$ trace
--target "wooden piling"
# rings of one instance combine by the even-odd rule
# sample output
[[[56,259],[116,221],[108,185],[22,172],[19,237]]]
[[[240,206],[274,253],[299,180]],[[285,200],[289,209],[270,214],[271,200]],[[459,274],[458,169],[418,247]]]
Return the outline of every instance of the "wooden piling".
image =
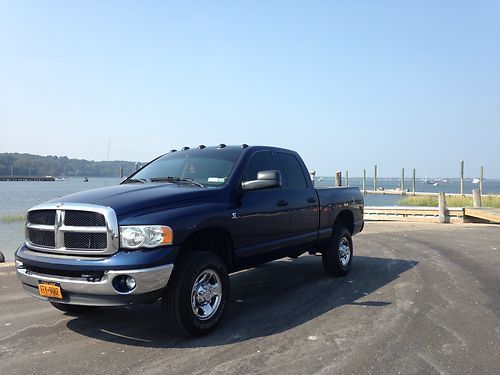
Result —
[[[473,198],[473,206],[474,208],[478,207],[482,207],[481,200],[481,190],[479,189],[474,189],[472,190]]]
[[[377,189],[377,165],[375,165],[374,168],[374,175],[373,186],[373,190],[376,191]]]
[[[121,166],[120,169],[120,179],[123,179],[123,166]]]
[[[414,167],[413,171],[412,184],[412,188],[413,196],[415,196],[416,190],[416,170]]]
[[[342,173],[341,171],[337,171],[336,173],[335,180],[335,186],[339,187],[342,186]]]
[[[460,185],[461,189],[461,195],[464,196],[464,162],[465,161],[461,160],[461,169],[460,173],[461,183]]]
[[[439,192],[439,222],[442,223],[446,223],[446,217],[445,213],[446,209],[446,204],[445,193],[443,192]]]
[[[363,193],[366,194],[366,169],[363,169],[363,179],[362,183]]]
[[[480,193],[481,195],[484,194],[483,185],[483,175],[484,169],[482,165],[480,168]]]
[[[405,175],[404,168],[402,168],[402,172],[401,187],[401,193],[402,195],[406,195],[405,186]]]
[[[346,186],[349,187],[349,173],[347,169],[345,173],[346,179]]]

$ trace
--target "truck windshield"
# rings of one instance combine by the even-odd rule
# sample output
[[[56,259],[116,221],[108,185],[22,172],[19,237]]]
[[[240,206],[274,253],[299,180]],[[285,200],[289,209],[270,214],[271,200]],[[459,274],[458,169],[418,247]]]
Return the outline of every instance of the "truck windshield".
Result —
[[[186,151],[180,151],[162,156],[146,166],[122,182],[123,184],[128,183],[176,183],[187,185],[203,187],[208,186],[218,186],[222,185],[227,181],[240,154],[226,150],[190,150]]]

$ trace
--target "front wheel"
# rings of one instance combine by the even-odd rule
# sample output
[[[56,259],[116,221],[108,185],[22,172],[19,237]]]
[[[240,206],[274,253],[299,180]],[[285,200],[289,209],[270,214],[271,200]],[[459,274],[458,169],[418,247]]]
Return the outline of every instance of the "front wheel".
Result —
[[[332,276],[343,276],[348,274],[351,267],[353,256],[353,248],[352,239],[349,231],[345,227],[339,226],[335,226],[333,230],[333,235],[329,243],[322,254],[323,265],[327,273]]]
[[[187,253],[174,268],[172,278],[166,288],[162,300],[162,310],[167,325],[170,329],[179,333],[191,336],[202,336],[212,331],[222,318],[227,305],[229,294],[229,277],[224,263],[220,257],[215,254],[208,252],[192,251]]]

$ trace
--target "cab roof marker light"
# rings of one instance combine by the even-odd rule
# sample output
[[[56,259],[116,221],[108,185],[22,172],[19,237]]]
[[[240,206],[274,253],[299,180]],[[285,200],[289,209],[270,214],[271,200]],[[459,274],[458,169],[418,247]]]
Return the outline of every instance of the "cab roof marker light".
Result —
[[[200,145],[199,144],[198,149],[204,149],[207,147],[204,145]]]
[[[186,146],[185,146],[180,150],[185,151],[190,149],[190,147]]]
[[[242,144],[241,147],[243,149],[245,149],[249,147],[248,144]]]
[[[217,148],[221,149],[226,147],[226,145],[222,143],[220,144],[219,144]]]
[[[172,149],[172,151],[171,149],[169,153],[173,153],[178,151],[176,149]]]

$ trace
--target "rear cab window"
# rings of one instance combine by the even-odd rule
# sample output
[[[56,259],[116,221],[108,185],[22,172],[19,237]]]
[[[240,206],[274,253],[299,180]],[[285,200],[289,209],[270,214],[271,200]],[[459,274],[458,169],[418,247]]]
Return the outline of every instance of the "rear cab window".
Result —
[[[277,152],[276,154],[286,181],[288,189],[292,190],[307,189],[309,186],[301,164],[293,154],[290,154],[281,152]]]

